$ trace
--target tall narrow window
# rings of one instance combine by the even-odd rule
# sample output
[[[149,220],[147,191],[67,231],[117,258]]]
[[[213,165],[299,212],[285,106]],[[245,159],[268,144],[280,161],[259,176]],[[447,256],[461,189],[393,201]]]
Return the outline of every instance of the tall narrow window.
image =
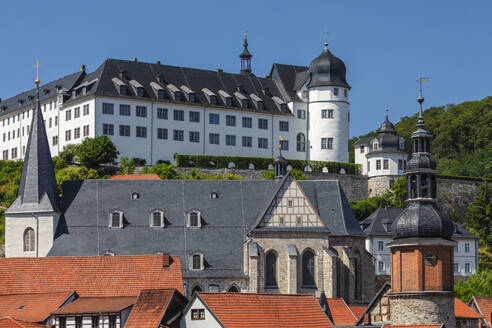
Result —
[[[200,227],[199,216],[198,212],[194,211],[189,214],[189,226],[192,227]]]
[[[75,317],[75,328],[82,328],[82,317],[78,316],[79,317]]]
[[[163,217],[163,212],[159,211],[156,211],[152,213],[151,222],[151,226],[154,227],[162,227],[164,226]]]
[[[97,316],[93,316],[92,319],[92,323],[91,327],[94,328],[98,328],[99,326],[99,317]]]
[[[31,252],[35,251],[35,237],[34,230],[31,228],[27,228],[24,232],[24,252]]]
[[[305,152],[305,135],[303,133],[299,133],[298,135],[297,133],[297,151],[300,152]]]
[[[315,280],[314,276],[315,274],[314,270],[315,262],[315,257],[313,252],[309,250],[305,251],[302,257],[302,268],[303,286],[315,286]]]
[[[271,251],[267,253],[266,257],[266,261],[265,265],[266,267],[265,274],[266,272],[265,283],[266,287],[271,287],[276,288],[277,286],[277,255],[272,251]]]
[[[194,254],[192,258],[192,269],[195,270],[202,270],[202,258],[201,254]]]
[[[110,227],[117,228],[123,227],[122,226],[122,216],[123,216],[122,212],[116,211],[115,211],[111,213],[110,218]]]
[[[116,328],[116,317],[115,315],[111,315],[110,317],[109,315],[109,328]]]

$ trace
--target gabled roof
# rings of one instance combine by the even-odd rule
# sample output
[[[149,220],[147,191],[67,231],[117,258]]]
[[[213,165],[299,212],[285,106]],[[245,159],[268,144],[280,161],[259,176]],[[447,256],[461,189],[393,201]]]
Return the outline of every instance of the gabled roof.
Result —
[[[455,317],[457,318],[476,319],[480,319],[484,317],[478,313],[457,298],[454,299]]]
[[[114,296],[112,297],[80,297],[57,310],[52,312],[52,314],[80,314],[103,313],[117,313],[135,304],[136,298],[135,296]]]
[[[30,322],[41,322],[48,318],[51,312],[55,311],[67,301],[74,293],[73,291],[65,291],[63,292],[52,292],[36,294],[18,294],[0,295],[0,314],[4,316],[9,316],[13,318]],[[0,284],[3,282],[0,279]]]
[[[194,296],[200,299],[215,316],[223,327],[231,328],[240,327],[334,327],[323,311],[314,297],[307,295],[252,294],[246,293],[199,293]]]
[[[475,303],[475,305],[479,311],[479,312],[484,318],[488,326],[492,326],[492,298],[487,298],[477,297],[473,296],[471,300],[469,302],[469,306],[471,303]]]
[[[302,101],[297,95],[296,90],[300,89],[307,79],[308,75],[308,67],[304,66],[288,65],[284,64],[274,63],[272,66],[270,74],[277,83],[282,93],[287,100],[287,102],[294,101]]]
[[[154,290],[145,290],[141,291],[133,308],[125,325],[126,328],[158,328],[160,325],[172,301],[173,297],[178,297],[184,306],[187,301],[185,297],[177,291],[173,289],[156,289]]]
[[[37,324],[20,320],[9,317],[2,317],[4,318],[0,318],[0,328],[46,328],[46,326],[39,324]]]
[[[156,288],[174,288],[183,291],[180,261],[179,257],[173,257],[170,266],[164,267],[166,255],[136,255],[132,256],[104,256],[70,257],[24,258],[10,258],[0,259],[0,294],[42,293],[75,290],[80,297],[124,296],[137,296],[141,289]]]
[[[350,309],[349,307],[342,298],[327,298],[327,302],[332,321],[335,326],[353,326],[357,322],[357,318]]]
[[[161,178],[156,174],[128,174],[124,175],[115,175],[110,177],[109,179],[112,180],[161,180]]]

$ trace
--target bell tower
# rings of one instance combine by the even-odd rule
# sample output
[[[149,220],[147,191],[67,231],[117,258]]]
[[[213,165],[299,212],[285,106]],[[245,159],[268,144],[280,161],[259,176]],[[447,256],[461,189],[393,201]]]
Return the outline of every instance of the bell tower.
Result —
[[[246,74],[251,73],[251,62],[252,54],[249,52],[248,47],[247,34],[247,30],[244,34],[243,52],[239,55],[241,62],[241,71],[240,69],[241,74]]]
[[[391,291],[389,295],[390,301],[392,325],[427,324],[444,324],[448,328],[455,328],[454,301],[453,253],[456,242],[451,239],[452,233],[452,221],[440,211],[436,195],[436,162],[432,159],[430,151],[430,140],[432,136],[425,126],[422,111],[423,96],[420,88],[419,100],[420,110],[416,131],[412,135],[412,154],[405,175],[407,180],[408,190],[407,206],[394,222],[392,228],[394,241],[388,244],[391,251]]]

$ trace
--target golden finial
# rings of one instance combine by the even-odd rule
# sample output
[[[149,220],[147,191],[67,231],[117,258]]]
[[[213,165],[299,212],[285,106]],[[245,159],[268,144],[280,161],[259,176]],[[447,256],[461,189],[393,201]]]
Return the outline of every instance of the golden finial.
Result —
[[[40,66],[39,64],[39,60],[36,60],[36,65],[32,66],[37,69],[37,76],[35,81],[36,85],[39,85],[40,84],[39,75],[39,68],[43,66]]]
[[[284,138],[283,137],[279,137],[279,148],[280,152],[283,148],[282,149],[283,143]]]

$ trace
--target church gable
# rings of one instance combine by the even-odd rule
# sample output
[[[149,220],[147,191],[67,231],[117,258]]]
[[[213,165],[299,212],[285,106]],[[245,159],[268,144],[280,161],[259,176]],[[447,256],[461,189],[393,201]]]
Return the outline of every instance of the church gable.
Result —
[[[313,206],[293,176],[289,174],[284,181],[258,224],[256,228],[269,227],[325,227]]]

